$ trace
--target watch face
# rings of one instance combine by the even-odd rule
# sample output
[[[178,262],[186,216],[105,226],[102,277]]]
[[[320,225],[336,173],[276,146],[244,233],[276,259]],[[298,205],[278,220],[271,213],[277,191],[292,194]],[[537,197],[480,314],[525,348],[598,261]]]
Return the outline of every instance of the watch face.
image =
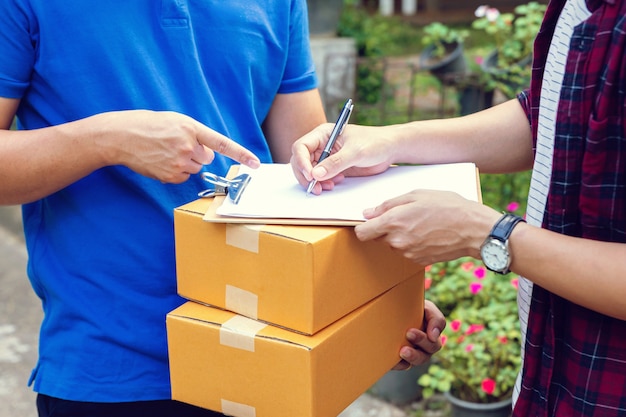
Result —
[[[496,239],[489,239],[481,248],[481,256],[483,261],[488,268],[494,271],[505,271],[508,269],[510,256],[508,250],[502,242]]]

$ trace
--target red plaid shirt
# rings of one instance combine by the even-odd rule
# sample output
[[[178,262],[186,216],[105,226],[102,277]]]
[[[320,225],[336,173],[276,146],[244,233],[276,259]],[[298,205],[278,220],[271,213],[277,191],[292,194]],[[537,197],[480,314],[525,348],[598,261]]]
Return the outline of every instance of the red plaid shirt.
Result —
[[[575,28],[570,47],[557,115],[552,176],[543,224],[544,228],[567,235],[626,244],[626,2],[621,0],[587,0],[587,5],[592,14],[589,19]],[[626,322],[581,307],[535,285],[531,302],[521,394],[515,407],[513,416],[578,416],[593,417],[626,415]],[[552,0],[548,8],[543,25],[535,44],[531,89],[518,97],[527,112],[536,142],[542,72],[555,25],[566,0]]]

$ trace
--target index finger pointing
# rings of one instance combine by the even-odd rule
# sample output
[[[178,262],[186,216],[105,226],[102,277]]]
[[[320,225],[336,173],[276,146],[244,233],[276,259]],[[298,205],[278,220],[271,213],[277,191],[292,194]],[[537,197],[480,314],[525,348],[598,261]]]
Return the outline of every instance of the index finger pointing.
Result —
[[[198,142],[216,152],[233,159],[238,162],[251,168],[258,168],[260,165],[260,160],[255,154],[246,148],[223,135],[201,124],[201,127],[197,133],[197,138]]]

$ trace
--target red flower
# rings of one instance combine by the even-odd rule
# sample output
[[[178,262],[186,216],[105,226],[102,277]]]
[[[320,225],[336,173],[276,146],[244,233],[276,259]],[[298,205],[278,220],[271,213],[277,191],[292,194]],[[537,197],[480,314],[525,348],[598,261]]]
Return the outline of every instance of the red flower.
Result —
[[[488,378],[486,378],[482,381],[481,385],[482,389],[486,394],[491,395],[492,395],[495,390],[496,386],[496,382],[492,379]]]
[[[507,211],[512,212],[516,211],[519,207],[521,205],[517,202],[512,202],[507,205]]]
[[[425,278],[425,290],[427,290],[431,287],[432,281],[432,279],[430,278]]]
[[[474,276],[479,279],[483,279],[486,275],[486,269],[483,267],[477,267],[474,271]]]
[[[483,286],[482,283],[478,282],[473,282],[471,283],[470,284],[470,289],[471,293],[475,295],[480,292]]]
[[[451,330],[455,332],[459,330],[461,326],[461,321],[457,319],[454,320],[450,322],[450,326]]]
[[[470,261],[469,261],[461,264],[461,268],[465,271],[471,271],[474,267],[474,263]]]
[[[512,278],[510,282],[513,287],[517,290],[518,289],[519,279],[517,278]]]
[[[470,335],[477,332],[484,330],[484,325],[478,324],[473,324],[466,330],[465,334],[468,335]]]

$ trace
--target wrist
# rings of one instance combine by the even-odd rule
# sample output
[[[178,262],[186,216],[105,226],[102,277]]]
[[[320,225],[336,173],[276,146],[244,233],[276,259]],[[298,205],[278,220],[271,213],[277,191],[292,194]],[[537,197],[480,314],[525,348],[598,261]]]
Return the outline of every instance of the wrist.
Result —
[[[510,272],[509,268],[512,262],[513,257],[510,250],[509,239],[515,227],[520,223],[525,222],[523,218],[510,213],[504,213],[494,225],[489,234],[480,247],[480,252],[481,258],[487,269],[500,274],[505,274]]]
[[[108,112],[95,115],[85,119],[87,132],[86,135],[89,139],[90,146],[95,157],[96,156],[101,167],[115,165],[123,165],[126,163],[121,159],[124,153],[124,149],[129,147],[129,142],[123,139],[125,132],[116,132],[115,130],[120,124],[117,120],[117,112]]]
[[[421,155],[416,146],[416,144],[420,142],[420,130],[415,124],[419,122],[410,122],[386,127],[388,133],[384,137],[388,138],[389,144],[389,149],[393,149],[392,163],[426,163],[420,157]]]

